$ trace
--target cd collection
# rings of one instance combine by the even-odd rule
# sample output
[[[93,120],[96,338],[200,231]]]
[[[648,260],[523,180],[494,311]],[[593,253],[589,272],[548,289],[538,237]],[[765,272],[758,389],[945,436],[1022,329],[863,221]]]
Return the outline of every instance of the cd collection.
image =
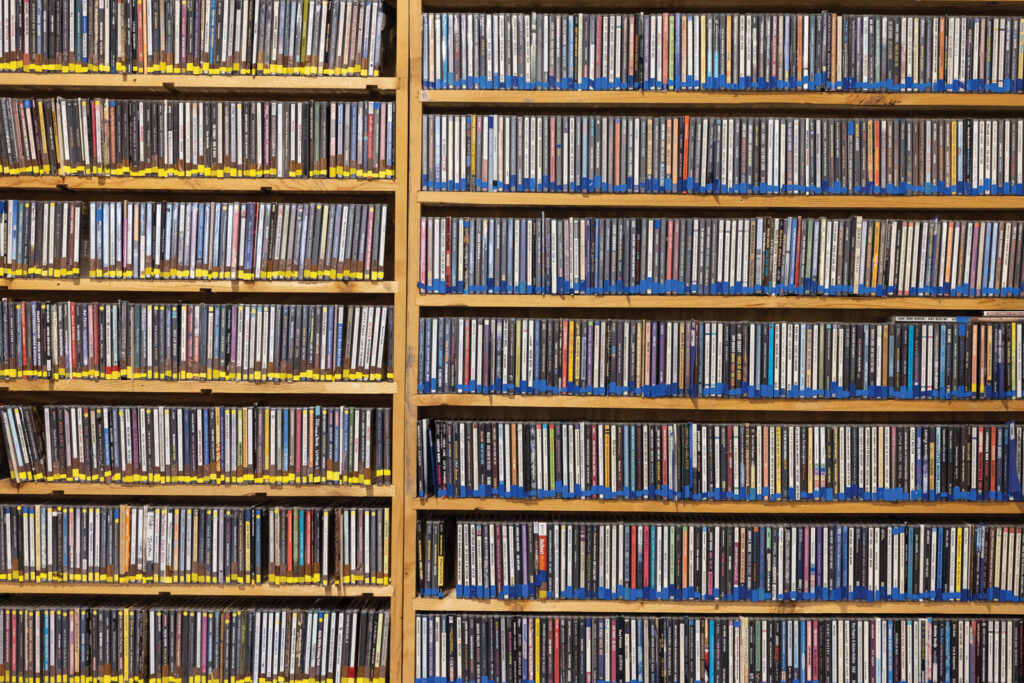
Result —
[[[857,296],[1020,296],[1024,291],[1024,222],[999,220],[792,217],[716,218],[566,218],[544,216],[515,218],[467,217],[423,217],[420,226],[419,290],[424,293],[489,294],[645,294]]]
[[[386,508],[340,508],[274,507],[266,511],[268,532],[267,581],[273,585],[321,583],[326,585],[332,578],[342,585],[388,585],[390,578],[390,510]],[[332,538],[337,538],[335,560],[331,560]]]
[[[23,71],[33,73],[125,73],[229,75],[380,76],[385,19],[381,0],[228,0],[222,4],[212,0],[184,0],[178,4],[147,0],[138,3],[118,1],[93,5],[64,0],[31,0],[2,8],[10,29],[0,34],[0,71]]]
[[[423,498],[699,501],[765,501],[758,516],[626,514],[539,510],[516,516],[454,511],[496,504],[422,505],[415,518],[415,595],[424,605],[466,601],[445,615],[390,601],[109,600],[0,599],[0,683],[387,683],[392,610],[415,622],[415,683],[650,683],[782,681],[1024,681],[1024,618],[723,616],[732,611],[846,611],[843,601],[889,604],[878,610],[1008,612],[1024,601],[1024,528],[1016,518],[980,512],[1024,500],[1024,429],[1015,422],[957,422],[945,415],[903,423],[799,421],[657,421],[616,414],[613,400],[605,413],[548,421],[528,411],[502,416],[416,411],[416,493]],[[36,499],[0,501],[0,579],[27,591],[188,591],[334,595],[388,594],[392,571],[392,505],[404,490],[341,489],[393,484],[392,409],[373,398],[364,405],[189,405],[24,403],[0,404],[0,471],[12,486],[43,481]],[[310,179],[296,200],[236,195],[0,199],[0,278],[76,278],[165,281],[381,281],[398,278],[393,205],[315,201],[330,177],[395,189],[400,98],[334,94],[335,101],[270,101],[263,94],[185,98],[0,96],[0,176],[99,177],[80,185],[110,186],[112,178]],[[419,319],[417,391],[426,394],[793,399],[988,400],[992,402],[1024,399],[1024,312],[886,317],[724,314],[716,321],[665,310],[649,318],[507,317],[429,313]],[[839,113],[495,111],[446,107],[422,115],[420,190],[431,192],[1024,197],[1024,119],[1017,114],[867,117]],[[503,215],[426,215],[419,226],[419,291],[425,294],[950,297],[1024,296],[1024,221],[1014,216],[793,215],[621,216]],[[902,15],[819,12],[423,12],[421,65],[424,90],[1024,93],[1024,17]],[[315,383],[372,382],[366,392],[393,392],[395,311],[387,304],[209,303],[196,288],[184,303],[163,292],[147,302],[0,299],[0,378],[18,390],[56,380],[196,382]],[[0,72],[23,72],[8,81],[114,73],[130,89],[133,75],[231,76],[252,93],[270,86],[244,77],[379,77],[390,65],[403,7],[375,0],[0,1]],[[214,486],[224,500],[121,499],[102,483]],[[878,501],[878,516],[777,517],[770,508],[805,501]],[[909,502],[964,502],[967,519],[903,517],[883,504]],[[296,485],[294,497],[231,502],[246,486]],[[110,498],[54,498],[68,482]],[[517,600],[547,600],[544,614],[515,613]],[[500,601],[504,614],[478,613],[476,600]],[[627,601],[652,615],[612,614]]]
[[[91,203],[56,201],[8,200],[0,203],[0,277],[80,277],[127,279],[254,280],[383,280],[389,209],[386,204],[326,204],[322,203],[97,201]]]
[[[388,585],[390,581],[390,530],[391,526],[390,509],[386,507],[375,508],[365,507],[351,508],[335,508],[335,527],[338,531],[338,545],[337,564],[339,575],[339,582],[344,585],[363,584]]]
[[[417,489],[419,497],[696,500],[729,501],[758,500],[878,500],[882,501],[1021,500],[1024,475],[1024,427],[1013,422],[1001,425],[957,424],[740,424],[450,420],[420,419],[417,434]]]
[[[851,195],[1024,195],[1024,119],[840,118],[575,115],[425,114],[422,123],[422,190],[432,191],[551,192]]]
[[[239,507],[188,507],[157,505],[114,505],[5,503],[0,509],[4,540],[0,546],[0,581],[29,582],[261,584],[298,583],[371,585],[390,582],[384,571],[390,567],[388,509],[380,508],[352,516],[347,526],[331,521],[335,509]]]
[[[264,406],[8,405],[0,407],[0,422],[11,478],[16,482],[107,482],[164,484],[298,484],[380,485],[392,483],[391,408],[333,406],[283,407]]]
[[[379,101],[306,102],[178,100],[141,100],[94,98],[13,99],[0,97],[0,173],[7,175],[82,175],[128,177],[290,178],[332,178],[375,179],[394,178],[394,141],[395,103]]]
[[[599,90],[842,90],[932,92],[1021,92],[1024,87],[1024,18],[1012,16],[847,15],[825,11],[812,14],[721,13],[619,13],[615,14],[551,13],[424,13],[422,17],[422,86],[427,89]]]
[[[285,508],[273,507],[265,512],[268,531],[267,556],[267,581],[272,585],[291,584],[326,583],[330,566],[330,524],[331,510],[324,508],[292,507]]]
[[[75,683],[193,683],[223,681],[239,683],[268,683],[291,680],[312,683],[385,683],[388,677],[390,612],[366,601],[341,609],[324,604],[306,608],[277,601],[256,608],[245,604],[139,601],[127,606],[112,606],[109,600],[71,604],[38,598],[30,606],[18,601],[0,604],[0,680],[27,683],[66,680]]]
[[[1024,397],[1024,317],[997,312],[990,317],[899,317],[880,323],[632,320],[425,317],[420,319],[418,393],[539,394],[665,397],[827,398],[900,399],[995,399]]]
[[[88,274],[95,278],[181,278],[205,280],[383,280],[388,210],[385,204],[319,204],[192,202],[96,202],[88,205],[90,233]]]
[[[177,583],[253,584],[263,582],[264,571],[261,543],[264,510],[252,507],[188,507],[43,503],[8,503],[0,506],[5,537],[0,547],[0,580],[22,582]]]
[[[1023,601],[1024,597],[1024,566],[1011,560],[1024,553],[1024,527],[995,524],[869,523],[855,524],[799,521],[785,524],[763,520],[726,523],[655,523],[636,519],[631,522],[554,521],[458,521],[456,525],[455,590],[458,598],[644,600],[789,601]]]
[[[415,616],[416,639],[415,683],[539,683],[549,681],[593,681],[597,683],[736,683],[789,681],[824,683],[868,683],[878,681],[904,681],[908,683],[947,683],[951,681],[985,681],[989,683],[1013,683],[1024,678],[1024,659],[1020,645],[1024,640],[1024,619],[913,617],[802,617],[573,615],[553,614],[460,614],[420,613]]]
[[[99,303],[16,301],[0,300],[0,379],[116,379],[274,381],[389,381],[394,379],[392,340],[393,309],[384,305],[199,304],[183,303],[153,304],[127,302]]]
[[[81,201],[67,201],[0,200],[0,278],[19,277],[63,277],[78,278],[82,273],[80,257],[85,234],[96,228],[83,220]]]
[[[447,577],[451,575],[450,563],[446,550],[450,536],[450,524],[442,520],[416,519],[417,583],[417,594],[422,597],[443,597]]]

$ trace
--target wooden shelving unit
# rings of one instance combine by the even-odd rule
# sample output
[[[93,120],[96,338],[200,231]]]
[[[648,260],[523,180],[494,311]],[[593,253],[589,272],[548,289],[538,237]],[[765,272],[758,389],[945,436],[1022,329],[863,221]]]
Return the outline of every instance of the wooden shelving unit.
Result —
[[[17,485],[8,480],[0,482],[0,501],[79,498],[125,501],[183,497],[254,502],[264,499],[279,504],[290,499],[325,504],[351,499],[362,505],[370,498],[392,507],[391,556],[393,575],[388,586],[258,585],[76,583],[0,583],[0,594],[80,596],[96,595],[243,598],[374,598],[387,601],[391,612],[390,681],[401,681],[404,530],[403,526],[406,347],[406,220],[408,200],[408,118],[409,14],[406,0],[395,0],[394,73],[380,78],[230,76],[15,73],[0,73],[0,92],[14,96],[87,96],[139,98],[368,99],[395,101],[395,179],[102,177],[88,176],[0,176],[0,194],[28,198],[67,196],[126,198],[239,194],[256,195],[267,200],[380,201],[391,203],[394,228],[389,248],[394,277],[383,281],[342,282],[135,280],[29,278],[0,280],[0,294],[24,297],[60,299],[70,294],[79,296],[188,295],[198,300],[211,295],[228,302],[235,295],[319,296],[374,297],[374,303],[394,302],[395,318],[393,336],[396,376],[393,382],[251,382],[127,380],[36,380],[0,381],[0,402],[83,401],[78,395],[102,395],[132,404],[151,394],[168,403],[194,403],[197,398],[222,396],[221,401],[255,400],[282,394],[288,402],[316,404],[324,398],[392,406],[392,486],[157,484],[38,482]]]
[[[716,310],[803,311],[799,315],[826,320],[832,311],[843,311],[843,321],[864,312],[971,312],[986,310],[1024,311],[1024,299],[929,297],[830,297],[582,295],[546,295],[426,294],[418,291],[419,226],[422,215],[534,215],[551,208],[573,216],[659,215],[652,212],[691,216],[709,212],[826,213],[855,212],[1017,216],[1024,208],[1024,196],[849,196],[456,192],[427,191],[420,188],[419,146],[424,112],[587,113],[610,111],[625,113],[717,111],[732,113],[927,116],[943,111],[980,116],[1016,116],[1024,105],[1024,95],[924,93],[791,92],[715,92],[427,90],[421,89],[422,12],[429,11],[498,11],[480,0],[410,1],[410,131],[408,295],[407,410],[406,453],[416,452],[415,422],[421,414],[502,419],[510,410],[525,409],[549,419],[580,419],[595,409],[621,420],[632,411],[684,411],[714,414],[755,413],[761,421],[804,421],[810,412],[849,422],[873,420],[888,413],[896,423],[938,413],[954,421],[1008,419],[1024,411],[1024,401],[834,400],[527,396],[417,393],[418,325],[422,315],[471,315],[475,309],[492,309],[484,315],[601,317],[601,310],[636,309],[636,318],[694,309],[693,316],[714,319]],[[960,515],[973,520],[988,515],[1024,515],[1024,503],[964,502],[834,502],[542,500],[414,498],[410,482],[405,502],[404,681],[413,681],[415,648],[414,618],[417,612],[515,612],[649,614],[790,614],[1023,615],[1024,605],[1003,603],[897,602],[639,602],[582,600],[485,600],[416,598],[416,518],[421,514],[482,512],[508,515],[576,513],[655,514],[862,515]],[[775,0],[757,11],[820,11],[943,13],[975,11],[1002,14],[1020,12],[1021,2],[946,1],[903,3],[883,7],[875,0],[845,0],[826,4]],[[678,3],[596,0],[541,5],[530,0],[502,4],[500,11],[620,12],[659,9],[679,11]],[[749,6],[728,1],[725,6],[704,4],[686,11],[750,11]],[[406,458],[406,481],[416,481],[415,458]]]
[[[424,111],[645,111],[865,112],[920,116],[940,111],[1013,116],[1024,107],[1024,95],[903,93],[425,91],[421,87],[421,0],[396,0],[395,74],[379,78],[350,78],[73,74],[0,74],[0,92],[41,96],[87,94],[124,97],[394,98],[396,105],[396,178],[384,179],[90,177],[86,176],[0,176],[0,192],[22,196],[137,196],[141,193],[242,193],[273,197],[316,195],[336,201],[353,195],[394,202],[393,279],[373,282],[216,281],[0,279],[0,293],[57,298],[70,294],[133,294],[377,296],[394,301],[394,382],[209,382],[49,380],[0,381],[0,401],[55,401],[81,394],[102,394],[132,403],[145,394],[183,403],[199,397],[283,395],[315,402],[325,395],[391,403],[393,414],[393,485],[369,487],[321,485],[202,485],[40,482],[19,485],[0,481],[0,500],[21,497],[136,499],[188,496],[206,499],[386,499],[392,507],[392,584],[388,586],[224,586],[201,584],[0,583],[0,594],[309,598],[374,597],[391,602],[391,682],[412,683],[415,648],[414,616],[419,611],[577,613],[1023,615],[1024,605],[1000,603],[712,602],[481,600],[416,598],[416,518],[422,513],[534,513],[858,515],[961,515],[967,517],[1024,515],[1024,503],[962,502],[829,502],[415,499],[415,422],[422,413],[472,413],[493,418],[510,409],[577,411],[704,411],[760,413],[766,422],[819,412],[854,422],[887,412],[908,421],[915,414],[940,412],[962,418],[1024,415],[1024,400],[960,401],[721,399],[555,396],[417,395],[417,328],[423,308],[468,313],[478,308],[570,310],[596,316],[602,309],[637,309],[637,317],[675,309],[700,309],[703,316],[725,309],[804,310],[826,318],[830,311],[1024,311],[1024,299],[824,297],[436,295],[418,293],[419,221],[423,213],[537,211],[554,208],[613,216],[639,210],[697,214],[704,211],[765,212],[897,212],[1021,215],[1024,197],[674,195],[441,192],[420,190],[421,117]],[[883,8],[919,12],[970,11],[1014,13],[1024,12],[1024,0],[926,0]],[[586,0],[583,4],[558,1],[550,10],[613,11],[679,6],[666,0]],[[847,11],[880,11],[878,0],[843,0],[828,7]],[[431,8],[495,10],[479,0],[448,0]],[[823,8],[806,0],[769,0],[767,9]],[[511,0],[500,8],[538,10],[537,0]]]

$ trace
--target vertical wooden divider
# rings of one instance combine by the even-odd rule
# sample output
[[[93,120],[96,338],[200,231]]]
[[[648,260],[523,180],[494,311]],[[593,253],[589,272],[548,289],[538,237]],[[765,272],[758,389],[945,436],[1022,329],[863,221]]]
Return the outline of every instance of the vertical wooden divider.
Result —
[[[394,298],[394,333],[392,338],[396,389],[392,406],[392,480],[394,485],[391,509],[392,520],[391,539],[392,558],[391,569],[391,630],[389,680],[396,683],[406,679],[402,676],[406,635],[405,589],[407,581],[405,563],[406,537],[415,535],[415,525],[407,526],[408,503],[406,494],[408,452],[406,434],[408,395],[407,387],[408,331],[406,316],[408,280],[406,276],[409,194],[408,174],[410,158],[409,113],[409,47],[410,29],[409,16],[411,0],[396,0],[395,99],[395,171],[396,183],[394,199],[394,276],[396,283]]]
[[[416,423],[418,415],[414,397],[417,389],[419,313],[416,288],[418,279],[420,206],[418,199],[421,158],[422,105],[420,100],[421,84],[422,2],[418,0],[404,0],[408,7],[407,74],[402,91],[407,98],[408,125],[407,186],[408,208],[405,240],[406,244],[405,302],[406,358],[405,373],[402,389],[406,423],[404,429],[405,468],[403,481],[404,569],[402,585],[403,644],[401,670],[403,683],[415,683],[415,614],[413,600],[416,594],[416,527],[417,511],[414,504],[416,496]]]

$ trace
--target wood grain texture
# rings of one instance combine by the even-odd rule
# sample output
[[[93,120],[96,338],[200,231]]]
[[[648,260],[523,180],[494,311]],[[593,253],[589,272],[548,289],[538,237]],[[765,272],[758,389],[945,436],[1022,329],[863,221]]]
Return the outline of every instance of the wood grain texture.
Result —
[[[416,285],[419,267],[419,228],[421,209],[417,194],[420,183],[423,108],[419,98],[422,75],[421,66],[422,44],[422,2],[418,0],[406,0],[408,9],[409,40],[408,45],[408,126],[409,150],[406,181],[408,197],[405,239],[406,247],[406,307],[404,315],[406,329],[405,370],[405,423],[403,427],[403,450],[407,455],[405,462],[402,513],[404,529],[401,582],[403,595],[402,608],[401,668],[396,677],[403,683],[414,683],[416,646],[415,609],[417,582],[416,568],[417,552],[416,524],[418,511],[415,507],[413,495],[416,491],[416,422],[418,418],[418,405],[414,402],[418,367],[418,347],[419,307],[416,301]]]
[[[391,580],[393,591],[391,602],[389,681],[402,683],[403,659],[406,644],[405,631],[412,628],[414,619],[406,619],[405,601],[408,587],[405,574],[405,550],[409,533],[415,535],[415,522],[409,527],[406,519],[407,463],[416,459],[407,457],[405,437],[408,417],[407,398],[410,390],[406,369],[408,361],[406,313],[410,284],[407,280],[409,179],[409,161],[414,149],[410,144],[409,127],[409,53],[411,33],[419,33],[419,26],[410,24],[410,0],[397,0],[396,5],[396,178],[394,198],[394,252],[393,269],[395,280],[393,345],[396,392],[392,405],[392,476],[394,495],[391,500]]]

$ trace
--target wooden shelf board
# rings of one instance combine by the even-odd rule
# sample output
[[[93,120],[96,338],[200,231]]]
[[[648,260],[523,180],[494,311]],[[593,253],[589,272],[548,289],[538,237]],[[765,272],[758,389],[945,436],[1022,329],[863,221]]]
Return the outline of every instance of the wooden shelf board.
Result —
[[[339,193],[394,193],[399,184],[394,180],[363,180],[308,178],[169,178],[147,177],[77,176],[0,176],[0,189],[42,190],[83,190],[142,191],[271,192]]]
[[[1024,502],[960,501],[916,502],[848,501],[669,501],[647,500],[532,499],[428,498],[414,500],[414,507],[419,510],[436,511],[508,512],[521,514],[526,512],[563,513],[583,512],[631,513],[752,514],[880,515],[889,514],[1024,515]]]
[[[396,281],[301,281],[279,280],[246,281],[212,280],[176,280],[108,279],[83,277],[79,278],[0,278],[0,290],[19,291],[104,292],[204,293],[261,294],[392,294],[397,290]]]
[[[390,498],[394,496],[394,486],[317,485],[209,484],[157,484],[89,482],[31,482],[19,484],[10,479],[0,480],[0,496],[33,495],[59,496],[179,497],[211,497],[224,498],[247,497],[274,499],[296,497],[351,498]]]
[[[440,599],[416,597],[412,599],[413,610],[419,612],[529,612],[552,613],[671,614],[753,614],[776,615],[831,614],[883,615],[887,614],[970,615],[987,616],[1024,615],[1024,604],[988,602],[810,602],[745,602],[678,601],[570,600],[532,600],[460,599],[448,596]]]
[[[73,379],[69,380],[18,380],[0,381],[0,391],[21,392],[92,392],[133,394],[144,393],[176,394],[181,393],[243,394],[251,393],[371,395],[396,394],[395,382],[270,382],[214,381],[109,380]]]
[[[676,295],[525,295],[451,294],[416,294],[415,301],[418,306],[447,307],[581,308],[714,309],[722,308],[769,309],[863,309],[886,310],[1024,310],[1024,298],[950,297],[869,297],[839,296],[728,296]]]
[[[765,12],[796,11],[819,11],[824,7],[836,12],[887,13],[945,13],[959,11],[986,13],[1019,11],[1021,0],[905,0],[883,5],[876,0],[833,0],[824,6],[819,0],[762,0],[756,7]],[[613,12],[666,10],[678,12],[682,6],[688,12],[708,11],[721,12],[732,10],[751,11],[751,4],[735,0],[700,0],[682,5],[676,0],[549,0],[542,5],[544,11],[595,12],[600,11]],[[421,4],[424,11],[462,11],[473,10],[491,12],[538,11],[538,0],[503,0],[500,5],[482,0],[431,0]]]
[[[1024,412],[1024,400],[1018,399],[975,400],[821,399],[766,399],[669,397],[661,398],[555,395],[493,395],[471,394],[414,394],[414,404],[420,406],[526,407],[551,408],[555,407],[586,408],[705,410],[865,412],[923,412],[946,411],[969,412]]]
[[[982,93],[891,93],[869,92],[773,91],[644,91],[638,90],[614,91],[471,90],[422,90],[419,94],[419,101],[425,105],[500,105],[533,106],[540,105],[582,107],[590,105],[645,107],[657,106],[668,107],[675,106],[719,108],[730,107],[769,108],[809,107],[830,108],[852,107],[861,108],[899,108],[918,107],[1024,109],[1024,94]]]
[[[982,210],[1015,211],[1024,210],[1024,196],[938,196],[922,195],[900,196],[840,195],[768,195],[650,194],[607,193],[597,194],[527,192],[446,192],[421,190],[416,192],[416,200],[423,204],[435,205],[599,207],[705,209],[713,208],[732,209],[746,208],[759,209],[867,210],[890,209],[921,210]]]
[[[158,584],[76,583],[36,582],[32,583],[0,582],[0,594],[97,595],[166,595],[180,597],[202,596],[217,597],[357,597],[365,596],[390,597],[393,593],[393,586],[370,586],[270,585]]]
[[[343,94],[394,93],[398,87],[398,79],[390,77],[271,76],[231,75],[147,74],[109,74],[91,73],[83,74],[46,72],[48,73],[0,73],[0,88],[39,91],[74,90],[86,89],[129,94],[134,93],[158,93],[172,97],[178,94],[213,92],[235,93],[260,91],[272,96],[276,92],[287,92],[317,94]]]

